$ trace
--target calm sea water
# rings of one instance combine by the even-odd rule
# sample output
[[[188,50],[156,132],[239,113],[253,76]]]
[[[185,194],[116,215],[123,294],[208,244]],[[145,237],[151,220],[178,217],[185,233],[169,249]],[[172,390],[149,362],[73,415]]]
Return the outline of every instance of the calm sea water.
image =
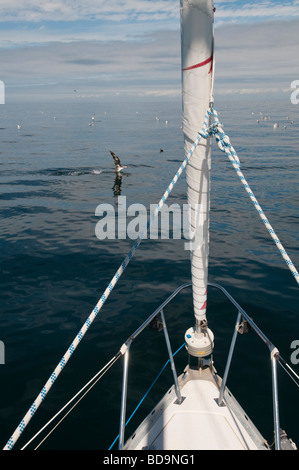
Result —
[[[97,205],[107,203],[116,208],[118,195],[126,196],[128,205],[137,202],[149,206],[160,199],[183,159],[180,98],[138,101],[115,98],[108,101],[76,100],[64,103],[34,103],[0,106],[1,258],[1,318],[0,339],[5,345],[5,364],[1,365],[0,414],[1,418],[0,439],[3,447],[27,411],[90,313],[131,246],[131,240],[98,240],[95,234]],[[290,363],[292,341],[298,339],[298,287],[265,228],[226,157],[213,145],[210,251],[210,281],[224,285],[278,348],[284,358],[298,372],[298,366]],[[190,280],[189,253],[183,249],[183,240],[144,240],[132,261],[74,355],[16,445],[20,447],[119,350],[120,346],[148,315],[180,285]],[[226,130],[240,157],[244,174],[295,265],[299,265],[298,240],[298,181],[299,173],[297,108],[285,99],[281,101],[257,102],[220,100],[217,107]],[[122,364],[119,360],[40,448],[45,449],[107,449],[118,434]],[[239,337],[228,385],[269,442],[273,441],[270,363],[268,349],[253,334]],[[166,361],[167,355],[162,333],[147,330],[133,343],[129,376],[128,415],[132,412]],[[208,304],[208,321],[215,335],[215,366],[222,375],[236,315],[220,294],[210,288]],[[165,310],[173,352],[183,344],[185,332],[193,323],[191,294],[185,291]],[[298,445],[298,392],[294,383],[279,369],[281,409],[281,426]],[[127,436],[172,383],[170,371],[166,371],[128,427]],[[109,149],[115,151],[129,167],[120,181],[116,181]],[[167,203],[186,203],[186,184],[183,174]],[[181,373],[188,360],[183,350],[176,357],[177,370]],[[278,122],[281,126],[274,131],[273,122]],[[264,121],[259,112],[272,118]]]

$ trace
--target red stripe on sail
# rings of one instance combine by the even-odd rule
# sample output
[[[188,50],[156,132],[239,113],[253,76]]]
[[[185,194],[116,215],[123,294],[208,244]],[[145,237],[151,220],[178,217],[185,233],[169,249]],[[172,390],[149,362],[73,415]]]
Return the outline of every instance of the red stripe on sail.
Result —
[[[206,309],[207,305],[207,301],[206,300],[200,309],[201,310]],[[205,295],[207,295],[207,290],[206,288]]]
[[[211,57],[202,62],[189,67],[184,68],[181,70],[185,71],[195,69],[203,66],[211,62],[213,58],[213,54]]]

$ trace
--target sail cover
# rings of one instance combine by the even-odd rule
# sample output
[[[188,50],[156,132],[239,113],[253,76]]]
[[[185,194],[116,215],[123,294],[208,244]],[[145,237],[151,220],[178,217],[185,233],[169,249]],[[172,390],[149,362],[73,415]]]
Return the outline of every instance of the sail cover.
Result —
[[[181,30],[182,94],[183,118],[182,124],[184,135],[185,154],[188,154],[198,136],[198,132],[203,128],[206,112],[212,99],[213,81],[213,0],[181,0]],[[197,326],[206,321],[207,288],[208,268],[209,233],[210,179],[211,155],[211,144],[210,139],[202,139],[190,158],[186,171],[186,177],[188,189],[188,202],[190,210],[190,227],[193,238],[190,244],[191,268],[193,291],[193,303]]]

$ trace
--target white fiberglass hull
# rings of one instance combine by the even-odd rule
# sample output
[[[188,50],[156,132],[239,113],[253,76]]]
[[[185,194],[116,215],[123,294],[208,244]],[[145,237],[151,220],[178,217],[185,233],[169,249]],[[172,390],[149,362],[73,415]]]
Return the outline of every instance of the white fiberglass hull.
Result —
[[[224,405],[218,406],[217,399],[220,391],[214,375],[209,368],[202,370],[193,370],[188,367],[179,380],[183,402],[179,405],[173,386],[160,402],[142,423],[133,435],[129,438],[124,447],[127,450],[265,450],[269,449],[267,443],[229,391],[226,391]]]

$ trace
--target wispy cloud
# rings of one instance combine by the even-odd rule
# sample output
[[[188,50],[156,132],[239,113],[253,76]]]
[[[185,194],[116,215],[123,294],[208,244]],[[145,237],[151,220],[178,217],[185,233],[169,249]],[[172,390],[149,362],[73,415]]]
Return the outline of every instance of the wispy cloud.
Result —
[[[178,2],[171,0],[100,0],[71,0],[54,0],[41,2],[40,0],[2,0],[0,6],[0,13],[1,21],[25,21],[30,22],[53,21],[103,20],[122,21],[125,19],[134,19],[140,21],[144,19],[148,21],[169,18],[177,18],[179,14],[178,10]]]
[[[179,0],[108,0],[51,0],[0,0],[0,47],[15,47],[16,45],[45,43],[51,41],[60,41],[64,42],[90,40],[131,39],[138,40],[143,34],[159,30],[179,30]],[[267,1],[231,0],[213,0],[216,7],[215,24],[216,28],[223,25],[242,24],[281,19],[293,19],[299,16],[299,0],[271,0]]]
[[[141,22],[149,24],[161,21],[176,24],[179,18],[179,0],[62,0],[0,0],[0,22],[40,23],[45,22],[74,22],[78,21],[101,22],[123,22],[127,21],[131,23]],[[248,22],[254,19],[275,19],[292,18],[299,15],[299,5],[298,0],[270,0],[266,1],[234,0],[213,0],[216,7],[216,23],[239,21]]]
[[[234,0],[227,1],[227,0],[222,1],[220,0],[213,2],[217,5],[216,14],[216,25],[219,25],[235,23],[250,23],[258,21],[262,21],[282,19],[291,19],[295,17],[299,17],[299,4],[298,0],[288,1],[275,0],[258,2],[254,1]]]
[[[9,1],[1,0],[0,5],[0,47],[13,47],[27,45],[42,44],[53,41],[65,42],[99,40],[138,40],[146,33],[158,30],[179,30],[179,0],[110,0],[109,2],[101,0],[70,0],[56,0],[52,2],[32,0],[13,0]]]

